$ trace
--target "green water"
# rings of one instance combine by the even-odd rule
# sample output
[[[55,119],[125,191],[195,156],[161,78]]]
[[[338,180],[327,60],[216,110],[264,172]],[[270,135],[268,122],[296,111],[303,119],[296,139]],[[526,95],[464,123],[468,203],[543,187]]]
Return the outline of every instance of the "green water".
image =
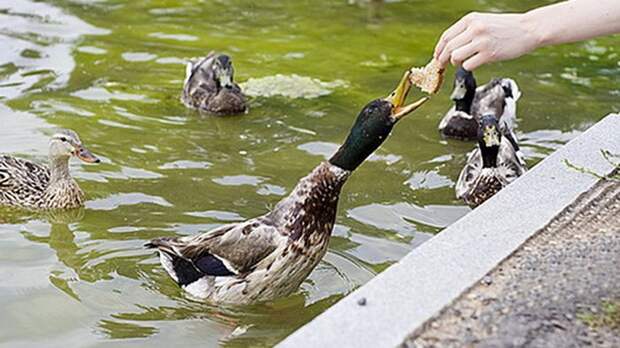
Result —
[[[390,92],[408,66],[425,64],[442,29],[469,10],[521,11],[550,1],[458,1],[407,1],[386,3],[379,18],[370,18],[366,5],[348,5],[346,0],[318,1],[162,1],[57,1],[3,0],[0,4],[0,152],[45,162],[48,137],[55,127],[71,127],[104,162],[96,166],[72,162],[72,171],[89,198],[85,209],[69,214],[43,215],[7,210],[0,211],[0,335],[1,346],[214,346],[268,346],[274,344],[470,210],[454,199],[453,186],[472,143],[441,140],[435,129],[448,106],[449,84],[429,103],[397,126],[392,136],[345,186],[328,254],[297,293],[274,302],[248,307],[215,307],[189,299],[163,271],[155,254],[141,248],[145,241],[157,236],[192,235],[223,224],[265,213],[344,138],[355,115],[366,102]],[[607,114],[620,111],[620,38],[613,37],[544,50],[511,62],[486,66],[476,73],[480,83],[494,76],[511,76],[519,83],[523,95],[518,107],[519,133],[530,166]],[[280,74],[306,76],[329,82],[342,79],[348,87],[334,87],[329,95],[311,99],[253,97],[249,114],[230,118],[204,117],[185,109],[178,100],[187,58],[204,55],[214,49],[232,54],[238,81]]]

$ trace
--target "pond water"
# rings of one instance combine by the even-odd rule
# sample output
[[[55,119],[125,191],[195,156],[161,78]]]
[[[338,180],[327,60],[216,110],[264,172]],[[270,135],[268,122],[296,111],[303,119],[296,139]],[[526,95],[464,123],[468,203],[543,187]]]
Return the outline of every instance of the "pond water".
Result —
[[[0,152],[45,162],[48,137],[56,126],[77,130],[85,144],[104,161],[98,165],[85,165],[72,160],[72,172],[89,197],[85,209],[64,214],[38,214],[2,209],[0,215],[0,346],[214,346],[271,346],[470,210],[454,198],[453,185],[473,143],[440,139],[435,127],[449,105],[450,80],[433,100],[397,126],[389,140],[354,174],[344,189],[328,254],[297,293],[271,303],[242,307],[216,307],[196,301],[185,295],[162,269],[155,254],[141,247],[146,241],[157,236],[193,235],[222,224],[261,215],[276,204],[310,170],[339,146],[361,106],[389,92],[409,66],[424,64],[430,57],[434,42],[443,29],[469,10],[521,11],[550,1],[388,1],[379,12],[345,0],[256,1],[142,0],[55,1],[3,0],[0,4]],[[519,135],[531,166],[608,113],[620,111],[620,39],[613,37],[543,50],[512,62],[485,66],[476,73],[481,83],[495,76],[511,76],[520,84],[523,95],[519,105]],[[205,117],[184,108],[179,100],[186,60],[212,50],[232,54],[238,81],[247,81],[253,96],[248,115],[226,118]]]

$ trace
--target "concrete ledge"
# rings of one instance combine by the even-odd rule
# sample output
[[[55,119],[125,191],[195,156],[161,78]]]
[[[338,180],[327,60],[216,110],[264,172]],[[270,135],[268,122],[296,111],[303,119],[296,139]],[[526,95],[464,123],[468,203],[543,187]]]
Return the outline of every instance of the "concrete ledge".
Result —
[[[602,157],[600,150],[608,150],[615,154],[620,154],[620,114],[608,116],[548,157],[527,173],[494,197],[410,253],[401,260],[343,299],[280,343],[277,347],[393,347],[402,343],[406,337],[432,318],[501,262],[569,205],[580,195],[590,189],[599,180],[594,176],[568,168],[564,160],[605,175],[613,170],[613,165]],[[361,305],[357,302],[364,297],[366,305]]]

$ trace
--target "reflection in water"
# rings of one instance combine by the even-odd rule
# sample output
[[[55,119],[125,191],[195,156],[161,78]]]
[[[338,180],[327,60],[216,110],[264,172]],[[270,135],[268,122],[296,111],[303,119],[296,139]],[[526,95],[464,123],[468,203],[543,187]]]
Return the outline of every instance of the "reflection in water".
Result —
[[[391,230],[403,235],[414,235],[418,230],[435,233],[451,224],[471,210],[467,207],[463,206],[452,206],[432,205],[421,207],[414,204],[400,202],[392,205],[378,204],[374,203],[369,205],[355,208],[348,211],[348,215],[357,221],[384,229]]]
[[[109,33],[109,31],[92,26],[76,17],[68,15],[63,11],[55,7],[43,3],[26,0],[4,0],[0,5],[0,60],[0,98],[14,98],[27,91],[35,92],[50,88],[60,88],[66,85],[75,66],[71,50],[76,41],[83,35],[101,35]]]
[[[141,248],[153,237],[195,234],[268,211],[317,163],[333,154],[362,105],[390,90],[405,68],[426,62],[439,33],[470,5],[449,1],[384,1],[380,21],[368,20],[374,1],[351,7],[344,1],[281,1],[258,7],[244,2],[54,1],[0,0],[0,152],[46,162],[51,127],[74,128],[103,160],[99,166],[84,166],[73,160],[70,169],[88,196],[87,206],[74,217],[0,210],[0,345],[54,346],[136,345],[141,346],[271,346],[470,210],[454,198],[453,184],[474,144],[440,139],[435,126],[450,104],[447,87],[418,113],[404,120],[383,147],[351,177],[340,198],[338,219],[326,257],[296,294],[271,303],[239,308],[216,308],[187,297],[162,269],[155,254]],[[617,95],[620,72],[617,38],[549,49],[512,62],[481,68],[481,79],[512,75],[523,88],[524,97],[520,100],[519,133],[530,166],[578,134],[609,111],[620,111]],[[231,118],[205,117],[185,108],[179,101],[186,59],[207,54],[211,49],[231,54],[239,81],[258,81],[249,114]],[[522,2],[499,1],[492,5],[502,11],[524,11]],[[480,10],[492,9],[480,2]]]

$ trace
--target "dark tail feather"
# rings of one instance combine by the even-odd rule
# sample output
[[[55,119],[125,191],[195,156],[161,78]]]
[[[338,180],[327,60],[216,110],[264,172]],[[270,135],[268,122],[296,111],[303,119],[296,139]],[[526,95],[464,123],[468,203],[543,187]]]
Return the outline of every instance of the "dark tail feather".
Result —
[[[157,238],[152,240],[149,242],[144,244],[144,248],[150,249],[159,248],[170,249],[169,242],[174,240],[174,238],[168,237],[160,237],[162,238]]]

